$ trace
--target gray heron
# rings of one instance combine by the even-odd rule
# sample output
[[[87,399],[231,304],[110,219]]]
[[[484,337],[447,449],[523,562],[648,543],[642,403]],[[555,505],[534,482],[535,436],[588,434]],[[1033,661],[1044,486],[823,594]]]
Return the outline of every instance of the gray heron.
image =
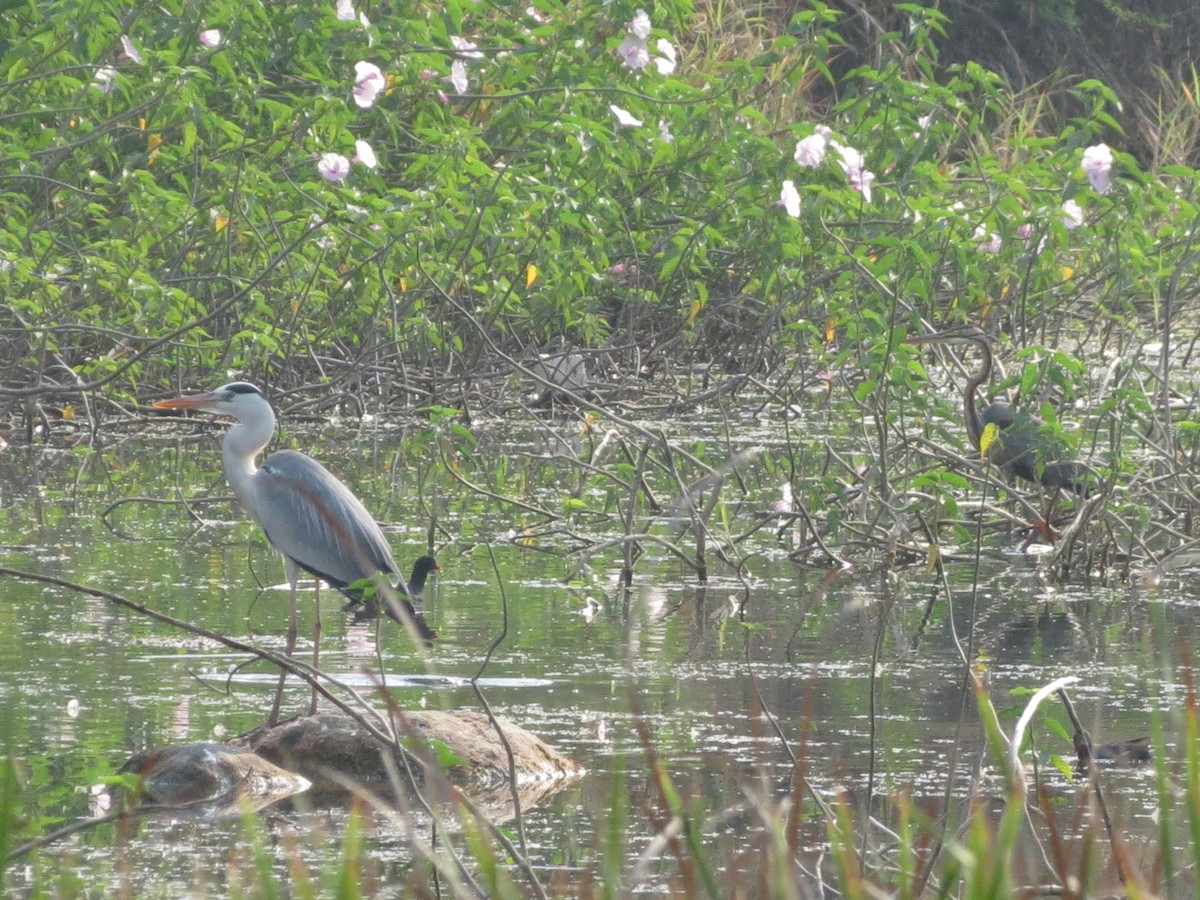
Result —
[[[273,437],[277,420],[270,404],[260,389],[246,382],[232,382],[213,391],[155,402],[155,409],[190,409],[237,419],[222,440],[223,469],[228,482],[240,504],[265,533],[271,545],[282,554],[291,591],[286,653],[292,657],[297,638],[297,586],[302,570],[329,584],[357,603],[364,598],[364,585],[378,576],[398,575],[400,571],[382,530],[357,497],[319,462],[300,452],[282,449],[268,456],[259,468],[255,461]],[[425,640],[435,636],[403,595],[383,604],[388,613]],[[313,668],[318,668],[321,626],[318,592],[313,638]],[[271,725],[277,721],[286,674],[282,672],[270,717]],[[313,689],[312,712],[316,709],[317,693]],[[386,587],[380,593],[390,600]]]

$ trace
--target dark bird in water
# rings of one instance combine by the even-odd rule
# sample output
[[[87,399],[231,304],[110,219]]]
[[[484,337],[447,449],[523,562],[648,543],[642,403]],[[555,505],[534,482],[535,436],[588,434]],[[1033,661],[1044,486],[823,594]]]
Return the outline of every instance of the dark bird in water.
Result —
[[[980,415],[976,405],[976,390],[992,376],[993,360],[990,338],[976,326],[966,326],[936,333],[907,337],[903,343],[915,345],[976,345],[984,358],[981,370],[969,379],[964,389],[963,405],[965,422],[972,445],[979,451],[985,428],[994,424],[998,433],[988,447],[987,456],[992,463],[1007,473],[1049,488],[1070,490],[1081,496],[1086,496],[1088,467],[1068,458],[1066,448],[1047,431],[1045,422],[1035,415],[1022,411],[1015,411],[1008,403],[998,402],[989,405]]]
[[[434,557],[426,555],[418,558],[414,563],[409,580],[405,585],[396,587],[398,594],[402,587],[404,595],[395,598],[396,605],[403,608],[415,625],[421,637],[427,641],[437,636],[437,632],[428,627],[422,615],[415,610],[412,603],[422,601],[424,591],[429,575],[443,570]],[[381,606],[372,598],[365,599],[361,596],[351,598],[347,606],[353,608],[355,622],[378,618]],[[389,616],[400,621],[399,617],[391,604],[384,604],[383,609]]]
[[[1076,730],[1073,736],[1074,749],[1077,755],[1077,765],[1082,768],[1087,766],[1090,760],[1100,765],[1131,767],[1149,763],[1151,759],[1151,748],[1149,738],[1142,737],[1100,745],[1094,745],[1087,731]]]
[[[423,594],[428,577],[431,573],[443,571],[434,557],[426,555],[418,558],[414,563],[409,580],[406,585],[406,592],[410,600],[419,601],[423,599]]]
[[[160,401],[153,405],[161,409],[190,409],[237,419],[221,441],[224,473],[239,503],[263,530],[272,546],[284,556],[286,576],[291,588],[286,654],[292,656],[297,637],[297,586],[302,570],[328,583],[353,600],[362,596],[362,583],[377,576],[400,573],[383,531],[351,490],[315,459],[293,450],[280,450],[268,456],[259,468],[255,461],[274,436],[276,418],[269,402],[256,386],[236,381],[209,392]],[[405,601],[388,610],[402,623],[406,616],[423,638],[431,637],[428,627],[416,617],[411,604]],[[318,604],[313,637],[313,668],[319,663],[320,613]],[[277,721],[285,674],[281,676],[270,718],[272,724]],[[311,707],[315,712],[317,695],[314,687]]]

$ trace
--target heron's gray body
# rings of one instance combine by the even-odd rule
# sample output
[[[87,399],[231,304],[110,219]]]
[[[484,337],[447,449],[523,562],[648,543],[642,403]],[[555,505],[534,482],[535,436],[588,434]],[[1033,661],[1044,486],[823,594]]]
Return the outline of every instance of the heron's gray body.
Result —
[[[264,530],[269,541],[290,562],[355,599],[361,597],[361,591],[350,590],[348,586],[381,572],[388,575],[399,574],[398,566],[382,531],[363,505],[346,486],[317,461],[297,451],[281,450],[268,457],[250,481],[248,487],[253,493],[253,506],[238,498]]]

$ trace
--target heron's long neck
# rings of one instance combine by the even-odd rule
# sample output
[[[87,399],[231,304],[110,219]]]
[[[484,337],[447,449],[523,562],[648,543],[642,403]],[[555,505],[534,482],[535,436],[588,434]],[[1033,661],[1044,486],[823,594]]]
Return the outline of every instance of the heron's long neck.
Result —
[[[257,470],[255,458],[270,442],[275,428],[275,416],[267,406],[264,413],[249,421],[242,421],[230,428],[222,442],[223,465],[226,478],[238,499],[248,510],[253,508],[248,499],[252,479]]]
[[[965,388],[964,399],[964,414],[970,439],[975,448],[979,449],[981,443],[983,424],[976,405],[976,391],[990,376],[993,364],[991,349],[989,344],[985,340],[977,339],[976,343],[983,355],[983,363],[979,372],[969,380]]]

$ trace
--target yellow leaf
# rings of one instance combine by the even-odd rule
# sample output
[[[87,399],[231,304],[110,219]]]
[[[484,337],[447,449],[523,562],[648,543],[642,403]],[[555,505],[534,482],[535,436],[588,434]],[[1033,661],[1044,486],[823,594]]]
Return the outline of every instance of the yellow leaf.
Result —
[[[695,298],[690,302],[689,313],[687,319],[687,324],[689,327],[693,325],[697,316],[701,309],[701,303],[699,299]]]
[[[409,284],[407,278],[401,275],[397,280],[397,285],[398,289],[402,292],[408,292]]]
[[[531,287],[538,277],[538,271],[537,266],[531,263],[527,266],[526,277],[526,286],[527,288]]]
[[[1073,267],[1065,265],[1062,268],[1062,276],[1064,281],[1069,280],[1072,278],[1074,271]]]
[[[931,573],[936,570],[940,559],[940,545],[935,543],[929,545],[927,558],[926,569],[927,573]]]
[[[147,119],[144,117],[140,117],[138,121],[138,126],[139,130],[145,130],[147,125]]]
[[[825,321],[824,332],[824,338],[826,342],[830,344],[834,342],[836,334],[837,319],[833,316],[829,316]]]
[[[986,458],[991,445],[996,441],[999,436],[999,427],[993,421],[985,426],[980,437],[980,452],[981,458]]]
[[[73,406],[68,403],[61,408],[61,418],[65,421],[75,421],[75,414]]]
[[[219,232],[225,229],[229,221],[228,217],[220,213],[216,213],[213,218],[214,231]]]
[[[160,151],[160,146],[162,142],[161,134],[153,133],[148,135],[147,142],[149,153],[149,157],[148,164],[152,164],[158,156]]]
[[[294,318],[299,316],[300,308],[300,298],[293,298],[291,302],[291,313]]]

